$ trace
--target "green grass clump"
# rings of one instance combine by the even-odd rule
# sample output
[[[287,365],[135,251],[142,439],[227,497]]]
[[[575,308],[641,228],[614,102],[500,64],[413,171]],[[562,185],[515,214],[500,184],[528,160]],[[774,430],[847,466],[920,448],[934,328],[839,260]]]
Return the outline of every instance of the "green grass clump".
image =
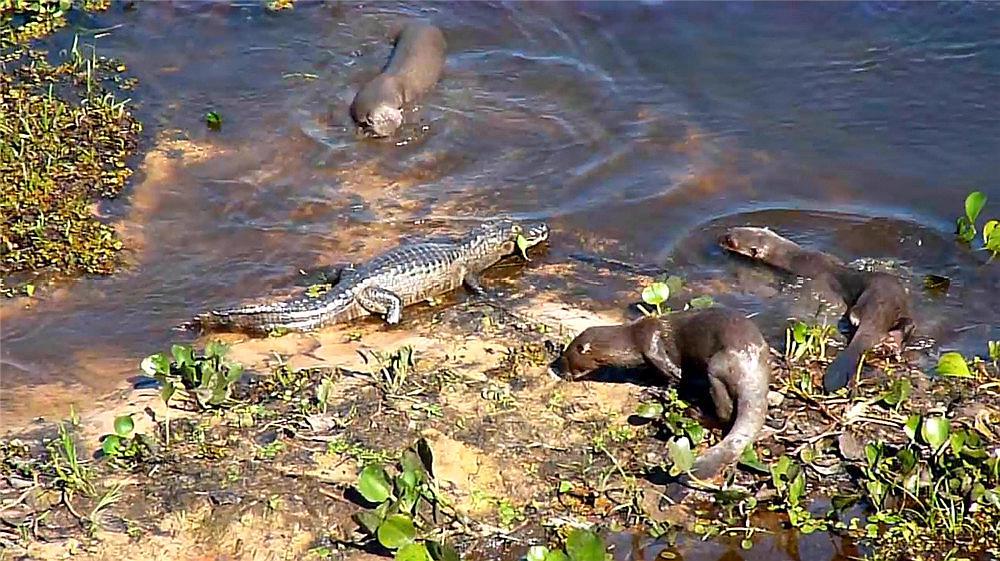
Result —
[[[43,21],[51,23],[45,29],[51,30],[62,14],[45,10],[58,3],[15,1],[11,10],[5,4],[0,63],[0,176],[5,179],[0,199],[0,277],[43,271],[60,275],[107,274],[114,270],[122,243],[112,228],[95,217],[92,205],[100,198],[112,198],[118,195],[133,172],[125,163],[136,147],[141,126],[127,109],[127,100],[119,100],[113,90],[121,89],[123,65],[77,47],[76,43],[64,62],[49,63],[44,52],[35,51],[18,42],[35,35],[24,28]],[[21,25],[10,26],[12,15],[20,17]],[[9,295],[22,290],[8,285],[4,291]],[[31,4],[31,9],[19,10],[20,4]]]

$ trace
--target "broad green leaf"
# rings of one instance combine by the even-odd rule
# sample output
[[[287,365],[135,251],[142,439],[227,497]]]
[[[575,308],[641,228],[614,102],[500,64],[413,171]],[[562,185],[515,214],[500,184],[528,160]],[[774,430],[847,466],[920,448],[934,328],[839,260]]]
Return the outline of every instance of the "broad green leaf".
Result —
[[[102,450],[105,455],[111,457],[115,456],[120,451],[122,440],[118,435],[107,435],[102,442]]]
[[[955,455],[960,454],[964,447],[967,438],[968,432],[964,430],[959,430],[951,433],[949,440],[952,451]]]
[[[599,535],[592,531],[579,529],[574,529],[568,534],[566,542],[566,551],[571,561],[604,561],[605,557],[605,546],[603,541]]]
[[[950,427],[950,422],[943,417],[937,416],[931,417],[924,420],[921,430],[921,435],[931,446],[935,451],[941,447],[949,439]]]
[[[443,543],[432,541],[426,541],[425,544],[430,554],[431,558],[435,561],[462,561],[461,558],[455,548],[448,543]]]
[[[170,359],[165,355],[161,353],[157,353],[146,357],[141,362],[140,367],[143,372],[149,376],[153,376],[157,374],[165,375],[170,373]]]
[[[996,220],[990,220],[983,226],[983,235],[984,245],[989,245],[990,239],[997,236],[993,235],[998,232],[997,228],[1000,223],[1000,221]]]
[[[882,401],[891,406],[895,406],[905,401],[911,395],[912,389],[912,385],[908,378],[900,378],[895,381],[889,391],[882,396]]]
[[[561,480],[559,484],[558,491],[560,493],[567,493],[573,489],[573,484],[569,481]]]
[[[134,429],[134,423],[130,415],[123,415],[115,418],[114,423],[114,430],[117,435],[124,438],[129,436]]]
[[[738,464],[748,468],[759,473],[768,474],[769,470],[767,466],[760,461],[752,444],[746,447],[740,456]]]
[[[874,444],[869,443],[865,445],[865,450],[864,448],[867,464],[870,466],[874,465],[879,459],[881,454],[880,448]]]
[[[569,561],[569,557],[561,550],[552,550],[547,553],[545,557],[545,561]]]
[[[969,221],[966,217],[959,217],[956,222],[956,236],[962,241],[967,243],[972,241],[975,237],[976,233],[975,225]]]
[[[907,420],[904,426],[904,432],[910,440],[915,442],[917,433],[921,420],[920,414],[912,414]]]
[[[365,510],[354,513],[353,519],[371,535],[374,536],[377,532],[379,525],[382,523],[383,519],[377,510]]]
[[[36,288],[34,284],[29,283],[24,285],[24,291],[26,296],[31,297],[32,297],[35,292]]]
[[[788,503],[794,506],[798,504],[800,499],[804,496],[805,486],[805,472],[799,471],[797,475],[793,478],[789,484],[788,491]]]
[[[898,452],[896,456],[900,463],[900,470],[904,475],[910,473],[917,464],[917,459],[914,453],[908,448],[904,448]]]
[[[979,191],[975,191],[968,195],[965,201],[965,208],[966,216],[971,223],[975,223],[987,201],[986,195]]]
[[[359,477],[358,490],[366,500],[375,503],[381,503],[385,501],[390,497],[392,489],[387,476],[383,468],[377,464],[372,464],[363,469]]]
[[[187,365],[194,365],[195,361],[193,355],[193,351],[191,347],[187,345],[174,344],[171,348],[171,352],[175,362],[179,368]]]
[[[399,548],[396,553],[394,559],[397,561],[432,561],[431,555],[423,543],[409,543]]]
[[[671,439],[667,444],[668,456],[672,462],[672,466],[669,473],[673,476],[686,472],[692,468],[695,458],[690,446],[689,440],[685,437]]]
[[[229,347],[221,341],[213,340],[206,344],[205,349],[205,357],[209,359],[214,358],[222,358],[227,354]]]
[[[669,290],[669,294],[678,294],[682,290],[684,282],[682,278],[676,275],[672,275],[663,280],[663,284],[665,284]]]
[[[160,394],[161,398],[165,405],[168,405],[171,398],[176,390],[176,386],[171,382],[164,382]]]
[[[530,261],[530,259],[528,256],[527,251],[530,247],[528,241],[524,236],[519,234],[516,239],[516,244],[517,248],[522,256],[525,260]]]
[[[539,545],[534,545],[529,548],[528,551],[524,557],[525,561],[545,561],[546,556],[550,550],[547,547]]]
[[[667,301],[670,294],[670,289],[665,283],[655,282],[643,289],[641,297],[645,303],[652,305],[658,305]]]
[[[416,535],[416,531],[412,519],[408,516],[400,514],[395,514],[386,518],[380,525],[377,532],[378,541],[385,547],[389,549],[397,549],[413,541]]]
[[[805,344],[808,330],[808,325],[803,322],[796,322],[793,327],[792,331],[794,340],[799,344]]]
[[[412,449],[406,449],[402,455],[400,462],[404,472],[404,477],[410,486],[414,486],[423,480],[426,472],[423,462],[418,453]]]
[[[941,355],[936,370],[939,375],[945,376],[965,378],[973,377],[966,361],[961,353],[955,352],[948,352]]]
[[[219,113],[211,111],[205,114],[205,121],[208,127],[212,130],[220,130],[222,123],[222,119]]]
[[[690,308],[695,309],[702,309],[709,308],[713,306],[715,302],[712,296],[707,295],[703,295],[697,297],[690,300],[689,304]]]
[[[649,402],[641,403],[636,411],[636,415],[642,418],[649,419],[658,419],[663,415],[664,409],[663,405],[661,403]]]

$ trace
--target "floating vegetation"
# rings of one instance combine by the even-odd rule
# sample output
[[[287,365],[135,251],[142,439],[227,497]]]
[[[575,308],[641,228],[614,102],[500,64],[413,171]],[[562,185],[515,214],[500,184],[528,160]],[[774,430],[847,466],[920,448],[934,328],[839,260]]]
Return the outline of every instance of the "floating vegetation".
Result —
[[[123,78],[124,64],[97,55],[95,48],[74,44],[66,59],[54,65],[48,61],[45,52],[29,49],[25,42],[65,25],[65,12],[74,7],[70,1],[15,2],[15,8],[4,8],[0,29],[0,140],[0,174],[6,183],[0,201],[0,214],[6,218],[0,224],[0,276],[46,272],[71,275],[112,273],[122,244],[115,231],[96,217],[92,206],[99,198],[113,198],[120,193],[132,173],[126,162],[135,150],[141,126],[128,109],[129,99],[121,99],[122,91],[131,88],[135,82]],[[12,286],[5,282],[4,294],[34,293],[34,285]],[[107,2],[85,2],[84,9],[103,8]]]

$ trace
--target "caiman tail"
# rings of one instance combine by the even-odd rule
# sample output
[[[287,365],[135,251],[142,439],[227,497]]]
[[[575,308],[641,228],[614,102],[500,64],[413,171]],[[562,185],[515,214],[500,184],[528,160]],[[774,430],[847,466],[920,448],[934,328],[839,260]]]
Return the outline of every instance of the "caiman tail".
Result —
[[[335,293],[320,304],[316,299],[306,299],[249,306],[213,311],[200,315],[186,326],[215,331],[233,331],[257,334],[266,334],[277,328],[287,331],[308,331],[329,323],[338,321],[338,316],[344,314],[350,307],[352,299],[348,294]]]
[[[847,386],[857,373],[858,366],[864,353],[878,344],[884,335],[880,334],[878,330],[867,324],[862,324],[855,333],[847,347],[840,352],[828,368],[823,378],[823,387],[826,392],[832,392]]]
[[[744,350],[738,351],[728,351],[713,358],[709,365],[709,371],[744,371],[739,376],[729,375],[728,379],[745,381],[736,391],[735,415],[735,419],[729,431],[723,439],[698,457],[691,471],[691,475],[698,479],[713,479],[724,467],[736,463],[744,451],[757,437],[766,419],[768,403],[767,399],[770,376],[770,368],[767,361],[767,351],[762,349],[755,353]]]

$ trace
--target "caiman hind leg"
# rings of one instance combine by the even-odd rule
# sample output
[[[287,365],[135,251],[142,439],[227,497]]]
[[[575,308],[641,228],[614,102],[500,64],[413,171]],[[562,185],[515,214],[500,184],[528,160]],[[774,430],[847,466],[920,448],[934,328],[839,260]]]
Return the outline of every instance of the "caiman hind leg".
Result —
[[[403,306],[402,299],[392,291],[378,287],[368,287],[357,294],[356,300],[359,305],[370,313],[384,316],[385,322],[391,325],[399,323]]]

